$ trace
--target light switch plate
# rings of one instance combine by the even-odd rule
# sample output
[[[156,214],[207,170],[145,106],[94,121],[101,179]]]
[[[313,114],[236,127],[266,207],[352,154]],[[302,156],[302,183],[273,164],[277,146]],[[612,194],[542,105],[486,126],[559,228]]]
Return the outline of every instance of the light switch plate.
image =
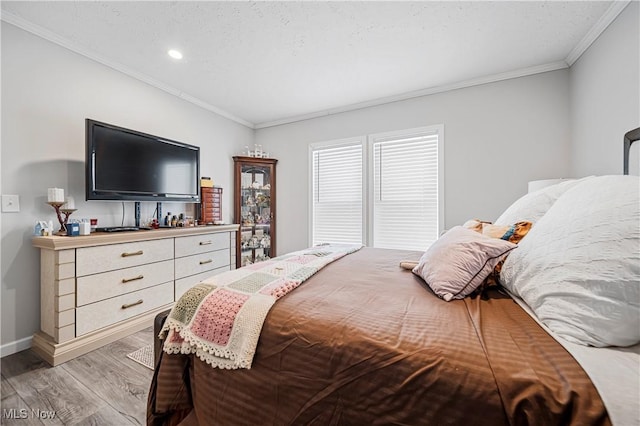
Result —
[[[19,199],[19,195],[2,195],[2,212],[20,212]]]

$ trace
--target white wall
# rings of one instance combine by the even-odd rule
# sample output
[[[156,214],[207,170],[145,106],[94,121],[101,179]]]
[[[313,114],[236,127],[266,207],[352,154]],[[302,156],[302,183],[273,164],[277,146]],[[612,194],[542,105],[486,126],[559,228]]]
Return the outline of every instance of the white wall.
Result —
[[[621,174],[623,169],[623,135],[628,131],[640,126],[640,2],[631,2],[570,69],[570,85],[572,140],[572,172],[577,175]],[[639,157],[634,157],[637,163]]]
[[[67,194],[74,196],[78,210],[72,217],[82,218],[97,217],[100,225],[120,225],[123,204],[115,202],[84,202],[85,117],[201,146],[201,173],[212,178],[224,188],[223,201],[224,220],[232,221],[233,155],[241,152],[234,147],[253,144],[253,130],[207,111],[8,24],[2,21],[2,130],[1,137],[2,193],[20,195],[20,213],[2,213],[2,234],[1,341],[5,352],[28,347],[31,335],[40,328],[39,252],[31,246],[31,235],[37,219],[50,219],[57,223],[53,209],[46,204],[46,188],[55,186],[63,188]],[[164,203],[163,212],[179,213],[188,207],[180,203]],[[142,217],[151,217],[156,203],[142,203]],[[133,224],[133,203],[126,203],[125,224]]]
[[[277,246],[278,254],[308,247],[308,147],[309,143],[382,132],[444,123],[445,227],[451,227],[471,218],[494,220],[511,203],[526,192],[528,180],[570,176],[569,159],[570,142],[568,69],[551,72],[437,94],[308,120],[295,123],[256,130],[256,142],[278,159]]]

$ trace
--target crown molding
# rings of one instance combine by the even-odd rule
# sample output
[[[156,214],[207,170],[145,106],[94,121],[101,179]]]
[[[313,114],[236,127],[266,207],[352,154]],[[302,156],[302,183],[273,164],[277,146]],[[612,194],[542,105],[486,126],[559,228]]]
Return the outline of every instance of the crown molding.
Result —
[[[321,111],[286,118],[278,120],[260,123],[255,124],[254,128],[259,129],[277,126],[310,119],[332,115],[365,108],[378,106],[386,104],[450,91],[465,88],[511,79],[542,73],[568,68],[568,64],[564,61],[559,61],[550,63],[477,78],[451,84],[432,87],[415,91],[406,92],[398,95],[380,98]]]
[[[206,102],[183,92],[145,74],[138,72],[119,63],[108,59],[82,46],[56,34],[49,30],[26,20],[10,12],[2,10],[0,16],[1,20],[18,27],[24,30],[90,59],[117,71],[150,85],[154,87],[211,112],[245,126],[254,130],[254,124]]]
[[[97,62],[191,103],[199,107],[252,129],[259,129],[277,126],[341,113],[410,99],[485,84],[542,73],[567,68],[574,64],[580,57],[617,17],[632,0],[614,0],[610,6],[604,14],[572,50],[564,60],[482,77],[446,85],[432,87],[329,109],[255,124],[239,117],[144,74],[140,73],[114,61],[109,60],[40,26],[34,24],[14,14],[3,10],[0,14],[0,19]]]
[[[627,6],[632,1],[628,0],[614,0],[607,10],[587,33],[571,51],[565,59],[568,65],[572,66],[580,57],[617,17]]]

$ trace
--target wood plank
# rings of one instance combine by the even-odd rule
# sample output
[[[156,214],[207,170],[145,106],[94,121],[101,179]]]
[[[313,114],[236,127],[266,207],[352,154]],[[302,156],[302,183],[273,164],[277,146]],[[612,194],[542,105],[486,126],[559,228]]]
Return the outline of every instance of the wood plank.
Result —
[[[5,398],[3,395],[1,404],[2,408],[2,413],[1,424],[8,426],[14,425],[25,426],[42,426],[44,423],[32,413],[27,404],[20,398],[18,394],[15,394]]]
[[[0,386],[0,391],[2,400],[3,400],[8,397],[12,396],[16,394],[16,391],[6,379],[4,375],[0,371],[0,379],[1,377]]]
[[[146,328],[126,337],[127,338],[121,340],[125,340],[134,343],[135,341],[136,346],[134,350],[139,349],[145,345],[154,343],[153,326]]]
[[[6,357],[2,362],[3,373],[8,381],[14,388],[17,393],[24,401],[32,412],[36,411],[56,414],[53,419],[47,419],[47,424],[63,425],[73,423],[74,419],[88,417],[106,405],[105,401],[97,397],[91,389],[83,385],[76,380],[66,371],[59,367],[50,367],[34,353],[29,350]]]
[[[28,405],[22,400],[13,387],[8,381],[2,373],[0,386],[1,392],[1,399],[0,406],[2,409],[2,417],[0,421],[0,424],[5,425],[39,426],[43,425],[43,422],[37,418],[34,418]]]
[[[127,354],[153,342],[153,327],[147,327],[124,338],[56,367],[51,367],[30,350],[11,355],[2,359],[2,408],[8,411],[0,424],[27,426],[32,425],[90,424],[101,425],[144,425],[146,421],[146,404],[153,371],[127,358]],[[54,412],[55,418],[41,421],[34,414],[38,410],[45,413]],[[6,417],[22,417],[21,410],[27,410],[28,416],[23,419]]]
[[[153,371],[127,358],[126,355],[152,342],[152,329],[150,328],[144,331],[112,343],[97,351],[92,352],[63,364],[64,368],[80,382],[91,388],[94,393],[103,400],[108,401],[110,406],[136,424],[146,424],[146,409],[148,392],[152,377]],[[100,371],[99,376],[94,373]]]
[[[126,354],[136,349],[128,349],[122,352],[120,359],[113,359],[110,354],[103,351],[94,351],[84,356],[70,361],[62,365],[75,379],[91,389],[94,394],[101,399],[109,402],[109,405],[119,412],[124,414],[136,424],[146,424],[146,408],[148,391],[153,372],[145,367],[126,358]],[[100,371],[100,375],[96,375],[96,371]]]
[[[112,407],[107,406],[86,418],[79,420],[76,424],[101,426],[108,425],[126,426],[133,425],[142,425],[146,424],[146,418],[142,424],[137,418],[133,418],[126,414],[118,411]]]

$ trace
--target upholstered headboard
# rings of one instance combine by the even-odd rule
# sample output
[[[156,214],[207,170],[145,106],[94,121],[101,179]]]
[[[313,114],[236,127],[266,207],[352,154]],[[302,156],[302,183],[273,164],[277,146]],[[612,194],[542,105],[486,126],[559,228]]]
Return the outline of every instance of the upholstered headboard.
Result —
[[[629,175],[630,150],[631,146],[633,142],[640,140],[640,127],[626,133],[623,140],[624,146],[624,154],[623,175]]]

